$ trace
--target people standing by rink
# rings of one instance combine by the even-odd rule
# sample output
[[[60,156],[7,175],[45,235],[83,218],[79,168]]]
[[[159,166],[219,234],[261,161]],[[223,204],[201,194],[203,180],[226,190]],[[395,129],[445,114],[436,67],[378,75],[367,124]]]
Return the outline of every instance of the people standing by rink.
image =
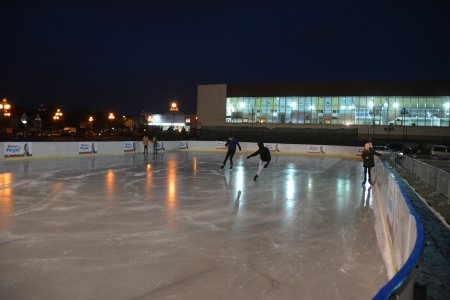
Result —
[[[158,146],[158,142],[156,134],[155,136],[154,134],[152,142],[153,144],[153,154],[156,155],[157,155]]]
[[[367,142],[364,146],[364,148],[361,156],[363,161],[364,173],[364,178],[362,184],[363,185],[366,183],[367,175],[369,184],[373,185],[374,183],[371,172],[373,167],[375,166],[374,155],[381,157],[381,154],[377,153],[373,148],[373,146],[372,142]]]
[[[236,138],[230,137],[225,144],[228,148],[225,158],[221,167],[219,168],[222,169],[223,169],[229,157],[230,163],[230,167],[228,168],[232,169],[233,167],[233,157],[236,151],[236,147],[238,147],[240,152],[241,150],[242,152],[239,142]]]
[[[143,152],[144,154],[148,154],[148,151],[149,139],[147,135],[144,135],[143,138],[143,142],[144,150]]]
[[[260,175],[263,168],[267,168],[271,160],[271,156],[270,151],[267,147],[264,146],[263,142],[259,141],[258,143],[258,147],[259,149],[255,152],[247,157],[247,159],[248,159],[259,154],[260,156],[259,167],[257,172],[253,179],[255,182]]]

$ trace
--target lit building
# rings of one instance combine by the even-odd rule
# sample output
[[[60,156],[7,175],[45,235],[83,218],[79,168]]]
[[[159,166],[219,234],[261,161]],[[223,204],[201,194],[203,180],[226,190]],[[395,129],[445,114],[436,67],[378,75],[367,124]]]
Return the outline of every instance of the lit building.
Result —
[[[406,126],[412,128],[422,129],[424,136],[429,131],[438,136],[442,130],[448,130],[449,125],[450,95],[450,81],[336,81],[334,82],[310,82],[294,84],[221,84],[199,85],[197,95],[197,117],[203,126],[254,126],[271,128],[288,127],[300,128],[311,127],[320,128],[357,127],[362,133],[369,126],[373,128],[391,126]],[[436,131],[430,131],[431,127],[441,127]]]
[[[388,82],[346,81],[344,82],[327,82],[288,84],[240,85],[232,84],[198,85],[197,113],[199,119],[203,126],[222,126],[234,124],[263,124],[268,127],[283,125],[323,124],[332,125],[385,125],[428,126],[449,127],[450,81],[396,81]]]

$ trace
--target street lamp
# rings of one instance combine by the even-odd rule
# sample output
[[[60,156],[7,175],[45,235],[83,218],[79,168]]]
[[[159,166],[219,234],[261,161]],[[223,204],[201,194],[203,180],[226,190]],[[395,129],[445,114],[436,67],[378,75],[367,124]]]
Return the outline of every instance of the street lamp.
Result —
[[[22,117],[21,115],[21,120],[22,124],[26,127],[27,123],[28,123],[28,119],[26,113],[23,113]]]
[[[11,105],[8,102],[6,98],[3,98],[1,103],[0,104],[0,110],[4,110],[3,111],[2,115],[5,117],[10,117],[11,115],[9,110],[11,109]]]
[[[38,109],[38,113],[35,119],[35,122],[37,122],[39,129],[39,131],[41,134],[43,127],[41,115],[45,120],[45,115],[46,109],[43,104],[41,104]]]
[[[115,119],[115,117],[114,113],[109,113],[108,118],[111,123],[111,128],[113,132],[114,130],[113,123]]]
[[[178,108],[177,102],[173,101],[172,101],[170,105],[170,109],[168,109],[172,112],[173,118],[173,123],[172,121],[173,125],[175,123],[174,118],[175,112],[178,112],[179,109]]]
[[[63,115],[62,111],[58,108],[54,116],[53,117],[54,120],[56,121],[61,119]]]
[[[62,111],[60,111],[62,110],[58,108],[53,117],[53,119],[55,122],[55,123],[60,120],[62,119],[63,115]]]
[[[93,124],[94,118],[91,116],[89,116],[88,121],[90,125],[91,132],[93,132]]]
[[[6,98],[3,98],[1,103],[0,104],[0,110],[3,110],[2,115],[5,121],[5,133],[7,130],[6,131],[7,126],[7,118],[11,116],[10,109],[13,107],[8,103]]]

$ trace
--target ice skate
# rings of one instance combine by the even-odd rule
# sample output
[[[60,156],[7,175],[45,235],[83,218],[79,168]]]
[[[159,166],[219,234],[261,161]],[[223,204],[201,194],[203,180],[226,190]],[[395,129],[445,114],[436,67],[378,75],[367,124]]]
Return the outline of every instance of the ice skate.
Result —
[[[233,168],[232,164],[229,168],[229,169],[233,169]]]
[[[219,168],[222,169],[224,168],[224,165],[223,165]]]
[[[253,179],[254,182],[256,182],[258,177],[260,176],[256,175],[255,175]]]

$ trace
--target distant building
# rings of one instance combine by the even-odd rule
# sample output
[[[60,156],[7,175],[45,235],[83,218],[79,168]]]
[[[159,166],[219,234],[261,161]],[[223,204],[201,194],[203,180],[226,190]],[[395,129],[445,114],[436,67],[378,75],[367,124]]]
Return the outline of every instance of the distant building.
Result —
[[[197,114],[202,126],[255,126],[272,128],[277,127],[328,127],[333,128],[345,126],[357,126],[362,133],[368,127],[404,126],[411,127],[449,127],[450,93],[450,81],[337,81],[335,82],[309,82],[294,84],[215,84],[198,86],[197,101]]]

